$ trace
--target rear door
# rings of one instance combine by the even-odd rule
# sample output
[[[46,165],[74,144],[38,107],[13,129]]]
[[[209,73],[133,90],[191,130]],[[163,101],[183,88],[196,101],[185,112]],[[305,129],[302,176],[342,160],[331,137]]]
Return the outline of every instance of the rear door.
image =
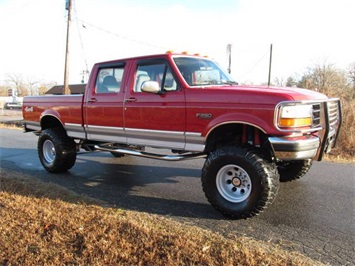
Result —
[[[172,149],[183,149],[185,146],[185,136],[186,120],[185,99],[184,92],[179,85],[176,78],[165,58],[156,58],[152,59],[138,60],[133,63],[132,70],[125,97],[124,104],[125,130],[128,144],[132,144],[155,147],[160,147]],[[158,82],[162,92],[161,94],[142,92],[141,88],[145,81],[154,81]]]
[[[84,123],[87,134],[87,138],[91,140],[103,141],[119,143],[126,143],[123,125],[123,103],[124,97],[123,86],[125,77],[126,67],[125,61],[120,63],[103,65],[99,67],[96,71],[97,74],[93,81],[88,86],[84,103]]]

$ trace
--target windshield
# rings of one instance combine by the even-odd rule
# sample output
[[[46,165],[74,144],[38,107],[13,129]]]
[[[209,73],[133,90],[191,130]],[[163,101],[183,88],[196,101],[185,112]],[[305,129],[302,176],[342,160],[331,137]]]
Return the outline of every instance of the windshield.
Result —
[[[228,85],[237,84],[227,73],[214,62],[208,59],[199,58],[193,57],[175,57],[174,60],[179,70],[187,83],[191,86],[217,85],[230,84]]]

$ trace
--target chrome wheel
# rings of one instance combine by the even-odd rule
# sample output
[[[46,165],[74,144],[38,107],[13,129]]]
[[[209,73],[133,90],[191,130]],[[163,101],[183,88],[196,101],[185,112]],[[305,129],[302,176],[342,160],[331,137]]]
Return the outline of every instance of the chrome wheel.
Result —
[[[54,161],[56,157],[56,152],[55,147],[52,141],[48,140],[46,140],[43,144],[43,156],[45,160],[48,164],[52,164]]]
[[[234,203],[238,203],[243,201],[247,199],[251,192],[252,188],[252,184],[251,179],[246,171],[242,168],[238,166],[233,164],[228,164],[230,165],[226,165],[219,170],[216,177],[216,185],[219,192],[222,197],[228,201]]]

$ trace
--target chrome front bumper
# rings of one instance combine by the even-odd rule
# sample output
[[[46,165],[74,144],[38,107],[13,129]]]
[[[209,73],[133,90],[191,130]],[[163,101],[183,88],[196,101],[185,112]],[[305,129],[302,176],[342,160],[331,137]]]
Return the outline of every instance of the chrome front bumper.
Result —
[[[319,137],[309,136],[297,138],[281,137],[270,137],[269,140],[271,144],[275,157],[279,160],[299,160],[312,158],[316,155],[321,143]]]

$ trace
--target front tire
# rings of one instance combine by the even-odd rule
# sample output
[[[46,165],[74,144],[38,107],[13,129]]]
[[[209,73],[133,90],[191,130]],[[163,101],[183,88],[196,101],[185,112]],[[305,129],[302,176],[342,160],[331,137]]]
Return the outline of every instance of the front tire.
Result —
[[[202,170],[202,183],[203,189],[208,200],[212,205],[216,209],[226,216],[235,219],[252,217],[258,214],[274,201],[279,187],[279,177],[275,163],[267,162],[255,149],[247,147],[241,147],[227,146],[210,153],[206,161]]]
[[[38,140],[38,153],[40,161],[43,167],[49,172],[54,173],[58,173],[65,172],[74,166],[76,159],[76,145],[75,141],[71,138],[69,138],[63,130],[59,128],[52,128],[43,130]]]
[[[278,170],[280,177],[280,182],[288,182],[299,179],[305,175],[308,172],[312,165],[312,159],[308,159],[306,160],[288,161],[284,161],[277,164]]]

